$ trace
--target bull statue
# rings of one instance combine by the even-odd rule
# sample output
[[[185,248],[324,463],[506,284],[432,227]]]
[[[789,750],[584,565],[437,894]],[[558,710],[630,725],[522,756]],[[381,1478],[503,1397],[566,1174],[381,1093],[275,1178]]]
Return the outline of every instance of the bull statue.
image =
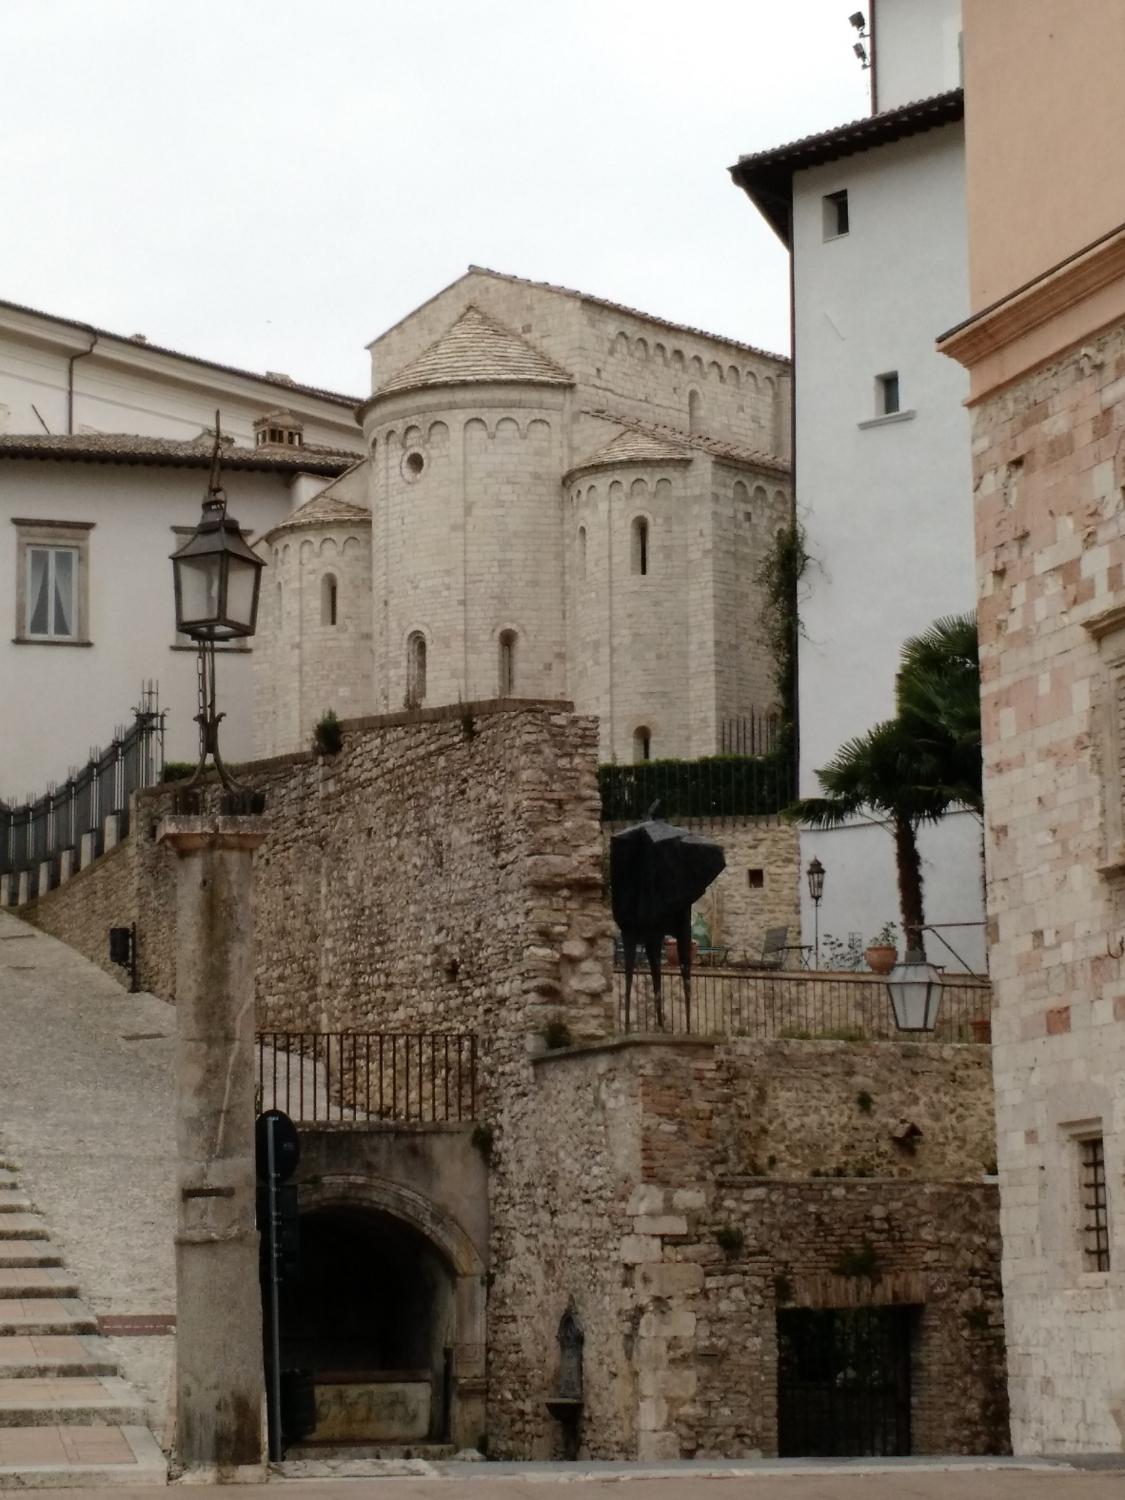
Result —
[[[661,984],[661,960],[664,937],[676,939],[685,1000],[686,1028],[691,1028],[691,908],[726,866],[723,849],[715,842],[670,824],[658,815],[659,803],[654,803],[647,820],[614,834],[610,842],[610,879],[612,912],[622,934],[625,968],[625,1030],[629,1029],[631,996],[637,946],[642,946],[647,956],[653,984],[657,1028],[663,1030],[664,1018]]]

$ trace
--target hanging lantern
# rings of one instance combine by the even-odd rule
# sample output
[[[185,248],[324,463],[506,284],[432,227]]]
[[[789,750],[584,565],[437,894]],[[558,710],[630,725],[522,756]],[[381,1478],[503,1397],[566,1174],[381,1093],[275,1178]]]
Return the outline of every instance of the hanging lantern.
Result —
[[[922,950],[914,949],[908,951],[903,961],[895,966],[888,975],[887,986],[897,1028],[905,1032],[931,1032],[935,1029],[942,990],[942,978],[940,970],[926,960]]]
[[[255,633],[261,571],[266,564],[244,541],[237,521],[227,514],[225,494],[221,489],[210,489],[203,503],[201,520],[190,538],[172,556],[174,573],[176,628],[197,642],[218,642],[251,636]]]

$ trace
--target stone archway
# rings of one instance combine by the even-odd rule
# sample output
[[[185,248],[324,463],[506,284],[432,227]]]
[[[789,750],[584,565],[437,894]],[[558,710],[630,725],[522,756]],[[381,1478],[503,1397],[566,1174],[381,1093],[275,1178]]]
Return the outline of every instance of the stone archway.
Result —
[[[461,1226],[445,1211],[411,1188],[361,1174],[341,1172],[300,1185],[302,1232],[308,1251],[303,1308],[294,1312],[294,1334],[317,1365],[332,1372],[334,1406],[341,1411],[358,1387],[348,1384],[348,1371],[403,1376],[383,1404],[414,1423],[403,1441],[449,1441],[459,1448],[475,1446],[485,1427],[485,1268],[477,1248]],[[428,1369],[431,1386],[428,1429],[418,1431],[418,1382]]]

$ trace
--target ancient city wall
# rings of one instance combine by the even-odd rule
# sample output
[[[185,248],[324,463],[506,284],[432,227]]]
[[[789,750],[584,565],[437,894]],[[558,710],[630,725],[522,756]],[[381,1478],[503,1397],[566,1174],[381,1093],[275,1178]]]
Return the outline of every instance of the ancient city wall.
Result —
[[[137,920],[137,881],[136,846],[133,839],[127,838],[44,897],[29,903],[20,909],[19,915],[41,930],[64,941],[123,983],[128,984],[128,971],[112,963],[109,958],[109,927],[130,926]]]

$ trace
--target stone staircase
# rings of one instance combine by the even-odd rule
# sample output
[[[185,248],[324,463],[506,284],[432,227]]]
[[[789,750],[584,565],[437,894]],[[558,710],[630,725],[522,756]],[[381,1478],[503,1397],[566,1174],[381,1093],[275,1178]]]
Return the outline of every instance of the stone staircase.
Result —
[[[17,1170],[0,1149],[0,1489],[165,1484],[167,1472],[165,1457],[144,1422],[142,1403],[130,1385],[120,1377],[108,1342],[97,1334],[97,1321],[79,1297],[79,1289],[52,1244],[43,1222],[21,1190]]]

